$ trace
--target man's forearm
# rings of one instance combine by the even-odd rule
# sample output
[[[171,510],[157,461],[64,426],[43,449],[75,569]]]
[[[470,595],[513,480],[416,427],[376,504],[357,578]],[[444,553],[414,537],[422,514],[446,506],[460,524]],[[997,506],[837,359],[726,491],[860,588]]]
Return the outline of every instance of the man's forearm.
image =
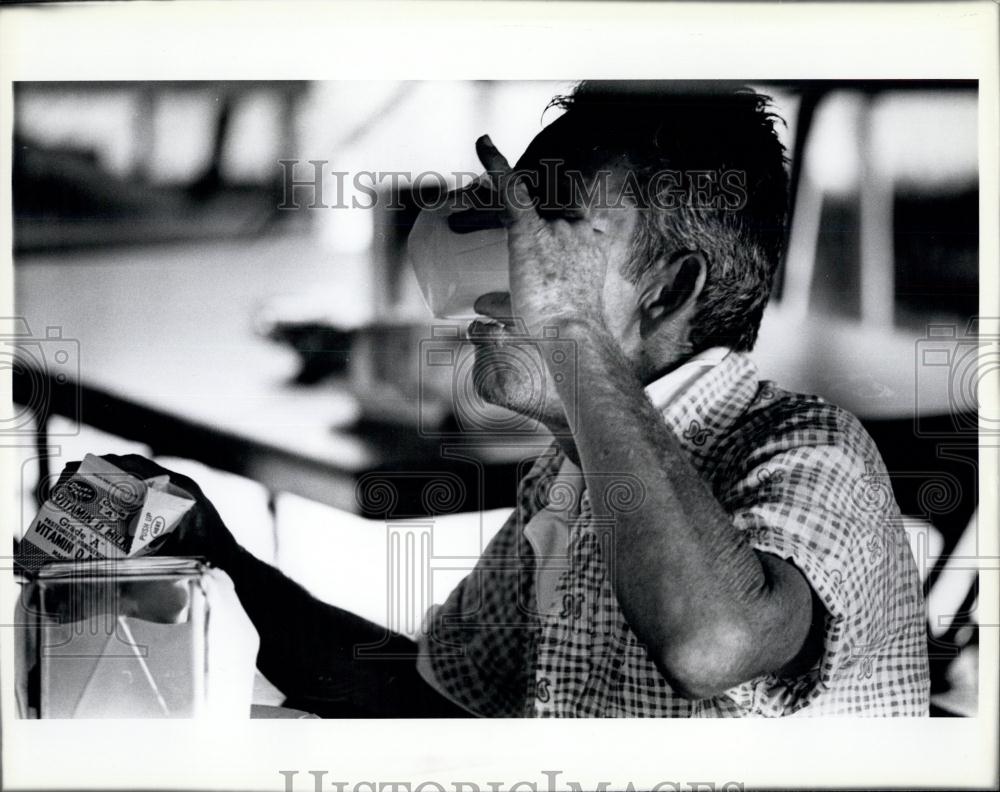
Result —
[[[577,342],[578,374],[576,382],[559,385],[565,403],[574,399],[579,422],[573,435],[596,516],[614,518],[613,559],[608,559],[616,595],[627,621],[674,686],[696,697],[709,695],[763,673],[780,669],[795,657],[808,634],[812,608],[811,592],[800,573],[784,561],[755,552],[733,527],[730,518],[685,455],[678,442],[648,398],[610,336],[589,324],[566,324],[564,334]],[[615,481],[640,479],[644,488],[640,505],[633,510],[616,512],[604,496]]]
[[[287,576],[241,548],[228,553],[219,563],[233,580],[239,599],[261,637],[258,667],[294,704],[331,714],[339,711],[375,717],[450,717],[465,714],[442,698],[420,677],[416,669],[416,643],[342,609],[318,600]],[[356,656],[356,650],[367,644],[371,649],[369,656]]]

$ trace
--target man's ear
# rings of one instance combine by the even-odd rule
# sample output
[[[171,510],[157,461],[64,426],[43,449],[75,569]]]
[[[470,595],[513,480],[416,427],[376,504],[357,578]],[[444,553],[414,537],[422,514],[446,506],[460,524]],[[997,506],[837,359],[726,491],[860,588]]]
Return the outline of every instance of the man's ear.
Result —
[[[661,258],[650,269],[644,279],[639,304],[641,315],[641,332],[644,338],[656,331],[663,323],[689,312],[703,289],[707,275],[707,258],[702,251],[681,250],[675,253],[669,258]]]

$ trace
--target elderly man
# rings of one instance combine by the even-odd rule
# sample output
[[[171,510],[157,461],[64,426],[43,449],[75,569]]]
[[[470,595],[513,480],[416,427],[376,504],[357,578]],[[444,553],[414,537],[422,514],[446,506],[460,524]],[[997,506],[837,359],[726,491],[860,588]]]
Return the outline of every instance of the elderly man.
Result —
[[[854,416],[816,397],[793,394],[759,379],[749,358],[783,245],[787,187],[783,152],[766,98],[745,90],[660,93],[649,86],[584,85],[558,103],[567,111],[537,135],[513,171],[486,136],[476,143],[508,228],[510,292],[482,295],[469,336],[477,346],[477,382],[484,399],[541,419],[557,438],[520,484],[514,513],[486,549],[477,566],[430,617],[418,644],[320,602],[239,547],[206,499],[171,550],[203,553],[228,571],[262,639],[258,665],[296,704],[322,713],[418,716],[640,716],[923,715],[929,706],[926,640],[919,582],[879,453]],[[576,349],[574,374],[538,383],[496,362],[503,347],[554,333]],[[582,175],[554,206],[553,160]],[[135,458],[115,462],[147,474],[156,468]],[[378,645],[375,654],[354,652],[360,644]]]

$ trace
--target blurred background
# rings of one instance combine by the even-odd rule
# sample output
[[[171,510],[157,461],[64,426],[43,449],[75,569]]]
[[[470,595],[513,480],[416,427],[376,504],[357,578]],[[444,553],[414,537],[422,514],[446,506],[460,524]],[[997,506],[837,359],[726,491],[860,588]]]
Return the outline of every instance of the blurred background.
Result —
[[[321,597],[402,632],[416,633],[422,612],[462,578],[514,503],[514,483],[547,440],[544,431],[484,404],[454,383],[461,359],[441,372],[424,364],[436,350],[457,348],[456,325],[431,320],[405,262],[405,241],[424,181],[383,181],[375,208],[343,208],[356,197],[370,203],[350,182],[357,172],[477,173],[473,140],[486,131],[512,161],[559,110],[544,111],[550,98],[573,89],[569,82],[282,82],[22,83],[15,86],[14,197],[16,319],[0,335],[20,410],[3,433],[21,438],[20,528],[23,532],[62,465],[89,453],[143,453],[198,480],[241,542]],[[790,242],[754,355],[762,373],[789,388],[819,394],[859,415],[883,452],[926,588],[936,715],[975,715],[977,671],[976,571],[977,436],[998,418],[978,412],[977,382],[998,365],[998,327],[978,318],[977,90],[973,82],[796,82],[753,85],[774,99],[789,157],[794,197]],[[326,174],[317,199],[312,161]]]

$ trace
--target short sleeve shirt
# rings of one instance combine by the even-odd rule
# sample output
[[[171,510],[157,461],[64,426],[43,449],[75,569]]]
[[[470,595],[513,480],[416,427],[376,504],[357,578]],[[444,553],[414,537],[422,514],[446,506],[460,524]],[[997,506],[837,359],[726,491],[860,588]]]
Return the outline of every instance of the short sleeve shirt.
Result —
[[[662,409],[664,422],[732,520],[732,527],[755,549],[790,561],[806,577],[823,608],[823,652],[812,668],[792,678],[771,674],[752,679],[709,699],[689,700],[674,692],[620,612],[607,567],[610,527],[598,524],[585,489],[569,526],[567,559],[546,607],[540,607],[535,591],[537,560],[524,528],[555,497],[564,454],[555,443],[536,459],[520,482],[516,509],[487,547],[475,568],[430,615],[420,640],[419,671],[442,693],[475,714],[488,717],[575,716],[727,717],[809,715],[926,716],[929,694],[925,616],[919,579],[886,471],[874,443],[853,415],[819,398],[787,392],[760,378],[748,356],[732,352]],[[616,510],[627,510],[644,486],[639,478],[627,477],[604,489]]]

